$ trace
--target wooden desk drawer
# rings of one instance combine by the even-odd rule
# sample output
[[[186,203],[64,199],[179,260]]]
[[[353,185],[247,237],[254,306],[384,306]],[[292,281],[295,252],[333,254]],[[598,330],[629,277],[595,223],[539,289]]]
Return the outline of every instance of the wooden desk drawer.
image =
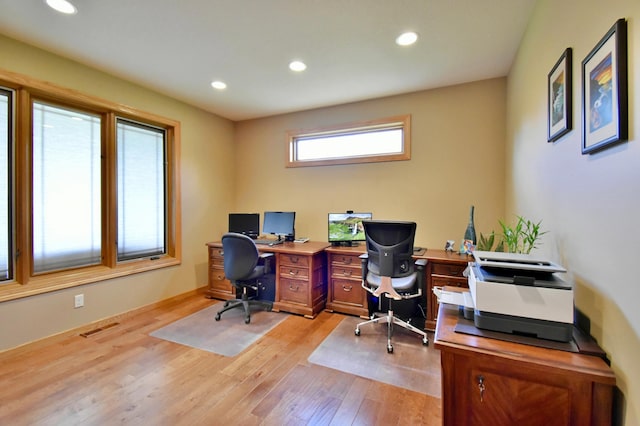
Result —
[[[463,277],[462,273],[466,269],[467,265],[465,264],[457,264],[437,263],[432,264],[432,274],[441,275],[447,275],[452,276]]]
[[[308,268],[288,266],[282,266],[281,264],[279,271],[280,276],[284,278],[291,278],[308,280],[309,276],[309,272]]]
[[[209,265],[212,269],[217,268],[223,269],[224,267],[224,259],[221,257],[211,257],[209,263]]]
[[[280,301],[285,301],[303,304],[307,304],[309,289],[309,283],[306,281],[291,279],[281,278],[279,287],[280,293]]]
[[[358,255],[333,254],[332,253],[331,261],[333,265],[338,266],[355,266],[359,268],[361,267],[361,261]]]
[[[432,287],[442,287],[447,286],[468,288],[468,282],[467,278],[463,278],[440,276],[432,276]]]
[[[332,277],[338,279],[342,278],[349,279],[360,279],[362,274],[361,268],[350,267],[346,266],[340,266],[333,264],[331,269]]]
[[[286,254],[284,253],[279,255],[280,257],[280,265],[286,265],[304,267],[308,267],[310,261],[308,256],[303,256],[291,254]]]
[[[209,272],[209,288],[212,290],[216,290],[226,292],[230,292],[232,287],[230,283],[226,278],[223,271],[218,269],[211,269]]]
[[[209,255],[212,259],[217,257],[219,258],[223,258],[223,249],[221,248],[210,248],[209,251]]]
[[[332,279],[331,282],[332,288],[333,302],[346,303],[359,306],[363,306],[363,300],[362,289],[359,281],[342,279]]]

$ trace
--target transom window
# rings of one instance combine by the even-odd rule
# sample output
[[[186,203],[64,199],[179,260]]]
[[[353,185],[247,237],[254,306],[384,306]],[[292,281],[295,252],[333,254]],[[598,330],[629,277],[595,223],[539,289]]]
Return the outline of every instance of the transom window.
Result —
[[[410,159],[410,115],[360,123],[353,123],[327,128],[289,132],[287,144],[287,167],[295,167],[327,165],[406,160]]]

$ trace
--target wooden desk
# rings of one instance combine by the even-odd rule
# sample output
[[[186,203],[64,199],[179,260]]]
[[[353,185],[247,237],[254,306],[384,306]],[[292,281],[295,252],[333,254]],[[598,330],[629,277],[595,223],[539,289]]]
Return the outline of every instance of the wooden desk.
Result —
[[[327,310],[368,318],[367,293],[361,287],[361,265],[358,257],[367,251],[364,243],[353,247],[332,247],[329,243],[309,241],[305,243],[294,243],[290,242],[274,246],[259,245],[259,251],[275,253],[276,287],[276,298],[273,309],[301,314],[312,318],[326,306]],[[470,256],[433,249],[428,249],[413,257],[427,259],[425,296],[421,303],[426,309],[425,329],[434,330],[437,318],[438,304],[432,292],[433,286],[450,286],[467,287],[467,279],[461,275],[470,260]],[[209,254],[209,271],[207,297],[225,300],[236,298],[235,291],[224,275],[222,246],[220,242],[207,243]]]
[[[326,259],[324,249],[328,247],[328,243],[309,241],[305,243],[286,242],[275,246],[258,245],[259,251],[275,253],[276,291],[273,311],[285,311],[303,315],[309,318],[313,318],[325,307],[327,296]],[[207,297],[226,300],[235,298],[235,291],[224,275],[222,242],[211,242],[207,244],[209,255],[209,287],[206,292]]]
[[[613,389],[615,385],[615,377],[612,371],[602,359],[593,356],[537,347],[454,332],[458,316],[458,308],[440,304],[434,346],[441,351],[443,425],[498,425],[507,424],[530,425],[611,425]]]

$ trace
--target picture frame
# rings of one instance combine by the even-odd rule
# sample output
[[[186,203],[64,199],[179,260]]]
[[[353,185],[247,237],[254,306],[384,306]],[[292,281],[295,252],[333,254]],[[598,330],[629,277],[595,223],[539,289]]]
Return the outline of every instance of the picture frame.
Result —
[[[548,75],[548,83],[547,134],[547,141],[552,142],[556,141],[572,129],[572,48],[566,48],[551,70]]]
[[[627,74],[627,26],[625,18],[620,18],[615,23],[582,62],[582,154],[592,154],[619,142],[627,140],[628,134],[628,97]]]

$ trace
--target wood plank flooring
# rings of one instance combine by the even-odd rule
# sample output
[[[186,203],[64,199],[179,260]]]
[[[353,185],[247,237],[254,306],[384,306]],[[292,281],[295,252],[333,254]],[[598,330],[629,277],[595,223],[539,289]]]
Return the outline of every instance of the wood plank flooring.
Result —
[[[291,315],[250,348],[235,357],[229,358],[152,337],[148,333],[212,304],[201,294],[196,292],[114,319],[119,324],[84,338],[78,334],[95,326],[47,339],[0,354],[0,424],[25,425],[100,425],[120,424],[179,425],[437,425],[441,423],[441,399],[308,363],[307,358],[344,317],[340,314],[322,312],[313,320]]]

